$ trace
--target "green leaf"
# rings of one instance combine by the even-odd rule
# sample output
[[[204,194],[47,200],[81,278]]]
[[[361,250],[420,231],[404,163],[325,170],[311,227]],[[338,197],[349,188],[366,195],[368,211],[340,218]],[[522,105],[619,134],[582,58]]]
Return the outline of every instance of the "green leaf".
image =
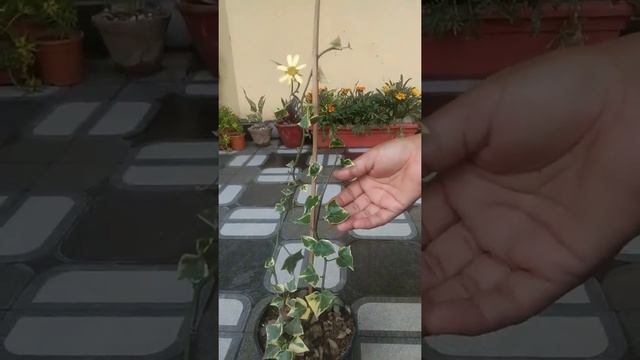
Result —
[[[294,168],[295,164],[295,162],[296,161],[292,160],[286,164],[286,167],[291,169]]]
[[[319,318],[321,314],[331,307],[333,301],[336,297],[333,293],[327,290],[324,290],[320,292],[314,292],[306,296],[305,298],[316,318]]]
[[[309,129],[311,125],[311,121],[310,117],[309,112],[305,112],[298,124],[300,127],[306,130],[308,130]]]
[[[289,292],[293,292],[297,290],[297,281],[295,278],[286,283],[286,290]]]
[[[353,271],[354,270],[353,265],[353,257],[352,255],[350,246],[345,246],[347,247],[341,247],[338,251],[338,258],[336,259],[336,263],[339,267],[344,268],[348,268],[352,270]]]
[[[284,204],[281,202],[279,202],[275,204],[274,210],[280,214],[284,214],[282,213],[286,212],[286,208]]]
[[[277,324],[271,324],[266,326],[267,343],[272,344],[278,341],[278,340],[283,333],[283,325],[279,323],[275,323]]]
[[[282,109],[275,111],[274,115],[276,119],[276,120],[280,120],[288,116],[289,114],[288,110],[285,108],[286,109]]]
[[[265,261],[264,268],[268,269],[274,267],[275,265],[275,261],[273,257],[271,257]]]
[[[335,253],[335,249],[333,245],[330,241],[322,239],[317,242],[313,248],[313,251],[315,255],[322,257],[326,257]]]
[[[305,248],[311,251],[313,251],[313,248],[318,241],[314,238],[311,236],[309,236],[303,235],[301,240]]]
[[[308,196],[306,200],[305,199],[304,210],[304,214],[310,213],[311,210],[320,203],[320,198],[319,194],[314,196]]]
[[[289,344],[288,350],[296,354],[302,354],[309,351],[308,347],[306,345],[300,336],[296,336]]]
[[[294,298],[289,300],[288,305],[290,309],[288,313],[287,314],[288,317],[297,318],[301,317],[307,310],[307,305],[305,301],[303,299],[299,298]]]
[[[349,167],[355,166],[355,164],[351,159],[345,158],[341,158],[340,161],[340,166],[344,168]]]
[[[198,255],[202,255],[208,252],[208,251],[211,245],[212,247],[213,242],[213,238],[199,238],[196,243],[196,247]]]
[[[284,330],[286,333],[292,336],[299,336],[303,334],[304,334],[304,330],[302,326],[301,322],[299,318],[294,318],[294,319],[290,321],[285,325]]]
[[[282,283],[273,285],[272,286],[273,289],[276,293],[281,294],[287,291],[287,289],[286,284],[280,284]]]
[[[315,178],[319,175],[323,168],[324,167],[320,164],[316,162],[315,162],[308,167],[307,171],[307,175],[313,178]]]
[[[340,48],[342,47],[341,43],[341,39],[339,36],[330,42],[331,47],[336,48]]]
[[[289,197],[287,196],[293,195],[294,191],[294,190],[289,187],[285,187],[281,192],[283,195]]]
[[[270,306],[273,306],[279,309],[281,309],[284,304],[284,300],[281,296],[277,296],[273,298],[270,303]]]
[[[182,280],[185,279],[190,281],[194,283],[197,283],[205,279],[209,274],[209,270],[207,266],[206,261],[200,256],[189,254],[183,254],[179,261],[178,268],[178,279]]]
[[[310,224],[311,218],[311,214],[309,213],[305,214],[304,214],[300,217],[294,221],[294,223],[299,224],[306,225]]]
[[[267,344],[266,346],[265,353],[263,357],[263,359],[276,359],[277,355],[281,352],[282,352],[282,348],[277,344]]]
[[[326,207],[326,214],[324,218],[327,222],[333,225],[339,224],[345,221],[349,218],[350,214],[346,210],[339,206],[335,200],[331,200]]]
[[[243,90],[245,98],[249,104],[250,106],[251,111],[255,113],[256,111],[257,113],[257,107],[254,101],[251,100],[248,96],[244,88]]]
[[[345,147],[345,145],[343,141],[339,138],[337,137],[335,137],[331,139],[329,146],[329,148],[338,148]]]
[[[313,286],[315,287],[319,281],[320,280],[319,276],[315,270],[316,269],[312,266],[307,266],[307,267],[300,275],[300,279],[301,279],[309,285]]]
[[[304,257],[302,254],[302,250],[292,254],[286,258],[282,266],[281,270],[285,270],[292,275],[299,261],[303,259]]]
[[[287,351],[280,352],[276,357],[276,360],[293,360],[295,355],[293,352],[287,350]]]

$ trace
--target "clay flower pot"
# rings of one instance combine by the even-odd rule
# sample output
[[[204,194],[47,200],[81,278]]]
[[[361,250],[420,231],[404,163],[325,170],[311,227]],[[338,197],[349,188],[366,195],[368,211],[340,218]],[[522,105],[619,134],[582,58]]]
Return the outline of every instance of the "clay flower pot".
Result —
[[[69,86],[81,83],[85,70],[83,48],[83,32],[78,32],[64,39],[48,35],[40,35],[36,40],[38,47],[36,58],[36,62],[39,75],[43,82],[50,85],[59,86]]]
[[[373,128],[363,134],[356,134],[352,132],[351,128],[339,128],[335,135],[344,142],[346,147],[352,148],[359,147],[369,148],[398,137],[409,136],[416,134],[419,129],[419,125],[415,123],[401,123],[382,128]],[[329,128],[319,130],[318,148],[328,148],[330,143],[329,132]]]
[[[252,137],[254,143],[259,146],[265,146],[270,144],[271,138],[271,126],[263,126],[261,127],[253,125],[247,129]]]
[[[165,47],[166,33],[170,19],[170,14],[162,13],[154,13],[150,16],[129,21],[114,19],[107,13],[100,13],[92,17],[93,24],[97,27],[110,54],[113,61],[129,75],[142,76],[153,74],[161,69]]]
[[[243,133],[231,133],[229,134],[230,140],[230,145],[233,150],[238,151],[245,149],[246,145],[245,134]]]
[[[276,127],[281,140],[284,146],[288,148],[296,148],[300,146],[302,142],[303,132],[301,127],[297,124],[292,124],[281,122],[277,122]]]
[[[194,3],[183,0],[177,0],[176,5],[180,12],[184,20],[194,44],[200,56],[213,76],[218,76],[218,8],[217,4]]]

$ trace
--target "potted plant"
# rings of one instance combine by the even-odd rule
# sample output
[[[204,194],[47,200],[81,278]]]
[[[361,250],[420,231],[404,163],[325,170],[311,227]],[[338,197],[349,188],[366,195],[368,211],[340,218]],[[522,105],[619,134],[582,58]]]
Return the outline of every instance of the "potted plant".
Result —
[[[251,125],[248,130],[255,144],[259,146],[265,146],[271,143],[271,128],[267,122],[265,122],[262,115],[265,102],[265,97],[261,96],[257,103],[249,98],[245,90],[243,90],[245,98],[250,105],[251,113],[247,118]]]
[[[100,13],[93,16],[92,21],[98,29],[111,56],[116,65],[130,75],[143,76],[158,72],[162,67],[162,61],[164,56],[166,33],[170,18],[170,14],[161,9],[156,2],[151,2],[144,0],[120,0],[114,4],[110,4]]]
[[[218,76],[218,0],[176,0],[176,5],[182,16],[197,50],[200,56],[213,76]]]
[[[0,8],[0,85],[10,85],[23,86],[33,90],[37,88],[40,82],[35,75],[35,69],[37,46],[34,40],[35,32],[31,33],[25,30],[27,23],[35,23],[31,19],[36,12],[36,5],[19,0],[7,0]]]
[[[227,106],[223,105],[219,107],[218,119],[219,123],[218,131],[219,135],[219,145],[222,150],[234,150],[239,151],[245,149],[245,136],[242,125],[237,115]]]
[[[290,100],[281,99],[282,107],[275,112],[276,121],[275,125],[282,143],[286,148],[297,148],[302,142],[304,140],[302,131],[298,124],[300,120],[297,108],[299,102],[293,95]]]
[[[321,90],[319,98],[322,117],[318,121],[321,131],[319,137],[319,146],[324,148],[329,147],[332,138],[338,138],[349,147],[372,147],[386,141],[399,137],[413,135],[421,128],[417,123],[420,119],[422,109],[420,89],[408,85],[411,79],[404,80],[402,74],[399,81],[390,81],[374,91],[366,91],[365,86],[356,84],[353,89],[343,88],[339,90]]]
[[[84,74],[83,33],[76,30],[77,14],[72,0],[42,0],[39,5],[37,17],[47,26],[47,30],[37,35],[36,41],[38,46],[37,57],[37,66],[39,75],[43,82],[54,86],[68,86],[80,83]]]
[[[212,297],[212,291],[205,291],[216,282],[216,273],[218,257],[218,252],[217,237],[218,231],[217,220],[218,216],[217,211],[217,207],[203,211],[198,217],[212,228],[212,236],[204,238],[197,239],[195,245],[195,253],[190,253],[184,254],[180,257],[177,271],[179,280],[186,280],[190,282],[193,290],[192,297],[189,333],[186,347],[183,359],[190,360],[194,358],[194,348],[196,344],[198,330],[203,311],[205,310]]]
[[[457,0],[453,1],[433,0],[423,0],[422,78],[483,78],[492,73],[521,61],[534,57],[554,48],[573,45],[595,43],[618,37],[633,13],[631,5],[624,1],[568,0],[516,0],[507,2],[499,0]],[[627,2],[638,3],[638,0],[631,0]]]
[[[318,75],[314,75],[311,88],[313,104],[303,104],[301,118],[297,125],[305,135],[312,133],[312,152],[307,168],[304,172],[295,168],[302,152],[302,144],[299,144],[296,159],[288,164],[290,180],[282,191],[283,196],[275,205],[275,210],[281,215],[274,243],[273,255],[264,262],[275,295],[259,320],[256,335],[264,359],[348,359],[356,330],[355,322],[349,309],[335,293],[325,288],[324,271],[318,273],[314,265],[316,261],[326,269],[327,263],[334,261],[341,268],[354,269],[354,264],[350,246],[338,246],[319,235],[318,226],[321,215],[321,204],[331,171],[323,173],[323,167],[318,161],[318,120],[321,116],[318,99],[319,93]],[[299,238],[305,249],[288,255],[281,268],[294,276],[286,282],[276,276],[274,255],[281,245],[282,229],[296,207],[296,194],[303,189],[308,189],[309,194],[300,213],[295,218],[295,224],[308,225],[308,231]],[[324,207],[324,220],[333,225],[346,221],[350,214],[333,200]],[[315,0],[313,63],[313,74],[318,74],[318,61],[321,55],[318,50],[320,0]],[[307,266],[296,279],[294,271],[300,261],[307,256]],[[344,159],[335,162],[332,167],[354,165],[350,160]],[[300,81],[291,70],[279,67],[294,82]],[[344,146],[335,138],[334,147]]]

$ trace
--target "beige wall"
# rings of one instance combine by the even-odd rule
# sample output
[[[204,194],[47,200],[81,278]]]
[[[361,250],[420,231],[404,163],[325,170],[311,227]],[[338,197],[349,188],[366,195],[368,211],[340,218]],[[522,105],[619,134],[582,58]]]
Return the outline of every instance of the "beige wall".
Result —
[[[302,63],[308,64],[302,75],[308,76],[311,65],[313,14],[314,0],[220,0],[220,103],[227,105],[244,117],[249,109],[242,92],[243,87],[254,101],[261,95],[267,96],[264,117],[272,120],[274,111],[280,103],[280,98],[288,96],[288,86],[277,82],[280,75],[271,59],[285,64],[287,54],[300,54]],[[410,84],[420,88],[421,54],[421,20],[419,0],[321,0],[320,47],[322,51],[339,34],[344,44],[351,42],[352,50],[330,53],[322,57],[320,65],[327,80],[322,85],[330,87],[352,87],[357,81],[371,89],[379,87],[386,81],[399,79],[400,74],[413,79]]]

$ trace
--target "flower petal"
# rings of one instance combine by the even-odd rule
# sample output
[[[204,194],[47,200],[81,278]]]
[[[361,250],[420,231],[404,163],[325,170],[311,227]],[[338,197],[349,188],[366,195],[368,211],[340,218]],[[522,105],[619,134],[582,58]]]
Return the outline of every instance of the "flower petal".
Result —
[[[282,65],[278,65],[277,68],[277,70],[281,71],[285,71],[285,72],[289,69],[286,66]]]
[[[302,83],[303,80],[302,77],[298,74],[295,75],[295,80],[300,83]]]
[[[285,74],[286,75],[281,76],[278,81],[281,83],[285,82],[286,80],[292,78],[289,75]]]
[[[293,66],[292,63],[293,63],[293,59],[292,55],[288,54],[287,57],[287,65],[289,66]]]
[[[289,66],[296,66],[298,63],[300,59],[300,57],[297,53],[293,58],[293,63]]]
[[[304,69],[306,66],[306,64],[302,64],[300,65],[299,65],[295,68],[298,70]]]

